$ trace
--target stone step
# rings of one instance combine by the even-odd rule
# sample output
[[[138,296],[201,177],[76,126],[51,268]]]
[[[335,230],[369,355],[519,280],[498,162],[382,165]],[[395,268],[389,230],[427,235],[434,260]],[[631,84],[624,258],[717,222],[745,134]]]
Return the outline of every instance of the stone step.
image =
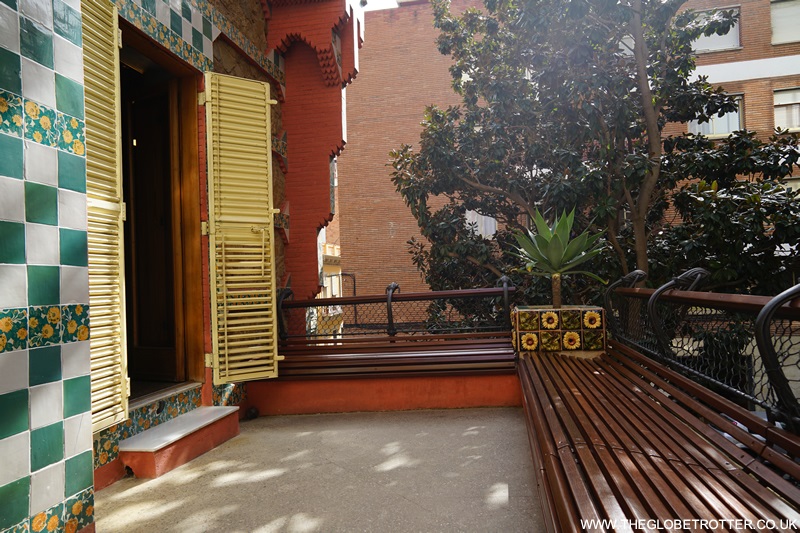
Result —
[[[199,407],[191,411],[120,442],[119,446],[120,458],[124,465],[132,470],[136,477],[147,478],[155,478],[203,454],[239,434],[238,407]]]

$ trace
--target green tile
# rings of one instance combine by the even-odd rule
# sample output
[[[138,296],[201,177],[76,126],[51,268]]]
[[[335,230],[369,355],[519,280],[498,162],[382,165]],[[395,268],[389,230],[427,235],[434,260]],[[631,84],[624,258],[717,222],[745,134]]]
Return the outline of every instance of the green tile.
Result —
[[[65,38],[78,46],[82,46],[82,23],[81,14],[70,7],[61,0],[54,0],[53,5],[54,27],[55,33]]]
[[[17,94],[21,94],[21,61],[19,55],[0,46],[0,86],[4,89]]]
[[[74,266],[88,266],[88,247],[87,232],[78,230],[60,228],[60,264]]]
[[[153,15],[157,14],[156,13],[156,1],[158,0],[142,0],[142,7],[148,12]]]
[[[60,269],[56,266],[39,266],[27,265],[28,285],[28,303],[32,306],[39,306],[54,305],[60,303]]]
[[[4,530],[16,525],[27,518],[29,513],[30,477],[24,477],[0,487],[0,515],[0,530]]]
[[[93,485],[93,470],[92,451],[90,450],[66,460],[65,469],[65,495],[71,496]]]
[[[33,182],[25,181],[25,199],[26,221],[51,225],[58,225],[58,209],[57,188]]]
[[[23,389],[0,395],[0,413],[4,413],[0,418],[0,440],[27,430],[29,426],[28,422],[29,418],[29,395],[27,387]],[[19,385],[24,387],[24,383]]]
[[[211,39],[212,37],[212,25],[210,21],[210,20],[205,17],[203,17],[202,22],[203,20],[202,31],[203,34],[206,38]]]
[[[54,67],[53,54],[53,36],[51,31],[45,27],[24,17],[20,17],[20,47],[21,55],[37,62],[51,69]]]
[[[195,49],[202,51],[203,49],[203,36],[201,32],[194,28],[192,28],[192,44]]]
[[[58,152],[58,182],[60,188],[68,189],[73,191],[86,193],[86,159],[60,150]]]
[[[0,2],[1,2],[7,5],[12,8],[12,9],[17,10],[17,5],[16,0],[0,0]]]
[[[91,410],[91,383],[90,376],[83,376],[63,381],[64,418],[68,418],[75,415],[87,412]]]
[[[170,27],[178,36],[182,38],[183,27],[182,18],[180,14],[173,10],[170,10]]]
[[[29,350],[29,385],[33,386],[60,380],[62,376],[61,355],[61,346],[49,346]]]
[[[30,463],[31,468],[31,472],[35,472],[49,465],[56,463],[64,458],[64,437],[63,422],[61,421],[54,424],[37,429],[31,431],[30,441],[31,449]]]
[[[21,138],[0,134],[0,175],[15,178],[22,179],[23,175],[23,142]]]
[[[68,78],[56,73],[55,77],[56,105],[57,109],[62,112],[82,120],[84,117],[84,93],[82,85]]]
[[[181,11],[182,17],[188,21],[191,21],[192,17],[192,12],[190,3],[185,0],[181,0]]]
[[[25,264],[25,226],[21,223],[0,221],[0,263]]]

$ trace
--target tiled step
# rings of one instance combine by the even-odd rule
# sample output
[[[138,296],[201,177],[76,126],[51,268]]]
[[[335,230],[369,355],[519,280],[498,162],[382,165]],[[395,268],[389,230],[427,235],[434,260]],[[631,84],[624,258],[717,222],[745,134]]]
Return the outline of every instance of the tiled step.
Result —
[[[238,407],[199,407],[191,411],[120,442],[119,446],[120,458],[124,465],[130,468],[136,477],[147,478],[155,478],[203,454],[239,434]]]

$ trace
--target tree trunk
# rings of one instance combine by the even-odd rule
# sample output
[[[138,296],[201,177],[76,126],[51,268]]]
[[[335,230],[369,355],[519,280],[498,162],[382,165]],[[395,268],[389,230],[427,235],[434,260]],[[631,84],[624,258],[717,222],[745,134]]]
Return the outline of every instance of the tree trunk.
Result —
[[[562,305],[561,290],[561,274],[557,273],[554,273],[551,278],[553,306],[556,309],[560,309]]]

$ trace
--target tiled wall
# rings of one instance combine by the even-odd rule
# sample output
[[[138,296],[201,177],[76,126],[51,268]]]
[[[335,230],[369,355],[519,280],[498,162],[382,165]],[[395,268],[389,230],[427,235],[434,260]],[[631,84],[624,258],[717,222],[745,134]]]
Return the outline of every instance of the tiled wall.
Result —
[[[83,72],[80,0],[0,0],[0,414],[0,531],[78,530],[93,521],[92,441],[90,403],[89,326]]]

